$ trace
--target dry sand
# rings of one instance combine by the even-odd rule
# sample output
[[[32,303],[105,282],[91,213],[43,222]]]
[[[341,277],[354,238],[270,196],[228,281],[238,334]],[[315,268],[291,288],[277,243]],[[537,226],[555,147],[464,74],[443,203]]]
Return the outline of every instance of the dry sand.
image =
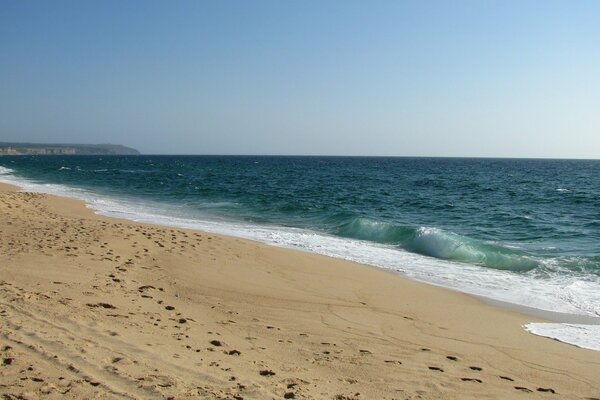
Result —
[[[47,195],[15,192],[9,185],[0,186],[0,396],[5,399],[121,398],[284,399],[600,399],[600,354],[528,334],[520,326],[533,318],[486,304],[460,293],[403,279],[388,272],[335,259],[273,247],[241,239],[99,217],[77,201]]]

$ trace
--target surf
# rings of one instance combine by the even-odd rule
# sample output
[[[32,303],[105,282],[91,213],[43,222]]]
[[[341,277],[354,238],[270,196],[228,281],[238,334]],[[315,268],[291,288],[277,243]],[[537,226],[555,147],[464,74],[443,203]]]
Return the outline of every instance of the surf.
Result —
[[[338,226],[334,233],[339,236],[370,241],[378,243],[395,245],[402,249],[429,257],[481,266],[483,267],[518,272],[526,272],[538,267],[543,264],[530,255],[520,250],[472,238],[453,232],[434,227],[413,227],[377,221],[366,218],[358,217]]]

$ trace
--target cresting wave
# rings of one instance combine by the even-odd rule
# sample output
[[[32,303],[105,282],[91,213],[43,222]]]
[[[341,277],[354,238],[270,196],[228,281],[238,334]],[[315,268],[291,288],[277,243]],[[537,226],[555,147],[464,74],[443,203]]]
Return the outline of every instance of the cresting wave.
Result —
[[[359,217],[340,225],[335,233],[340,236],[386,244],[395,245],[405,250],[423,255],[440,259],[478,265],[489,268],[512,271],[530,271],[542,264],[538,261],[521,251],[459,235],[455,233],[432,227],[422,227],[414,228],[375,221]]]

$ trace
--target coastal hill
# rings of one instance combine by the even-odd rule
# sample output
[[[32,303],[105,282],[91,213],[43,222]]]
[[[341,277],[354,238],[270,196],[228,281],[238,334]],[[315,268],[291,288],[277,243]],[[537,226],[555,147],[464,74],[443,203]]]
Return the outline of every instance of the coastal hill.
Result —
[[[138,150],[121,145],[105,144],[45,144],[23,143],[16,143],[0,142],[0,156],[5,155],[136,155],[140,154]]]

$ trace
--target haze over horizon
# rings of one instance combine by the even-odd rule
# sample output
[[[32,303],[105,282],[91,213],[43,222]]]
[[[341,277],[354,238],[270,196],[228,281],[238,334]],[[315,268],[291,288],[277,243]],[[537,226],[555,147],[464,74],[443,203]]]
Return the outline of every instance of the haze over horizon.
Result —
[[[141,1],[53,2],[0,0],[0,142],[111,143],[127,145],[149,154],[245,154],[583,158],[600,158],[600,99],[599,2],[530,1],[392,2],[329,1],[325,2]]]

